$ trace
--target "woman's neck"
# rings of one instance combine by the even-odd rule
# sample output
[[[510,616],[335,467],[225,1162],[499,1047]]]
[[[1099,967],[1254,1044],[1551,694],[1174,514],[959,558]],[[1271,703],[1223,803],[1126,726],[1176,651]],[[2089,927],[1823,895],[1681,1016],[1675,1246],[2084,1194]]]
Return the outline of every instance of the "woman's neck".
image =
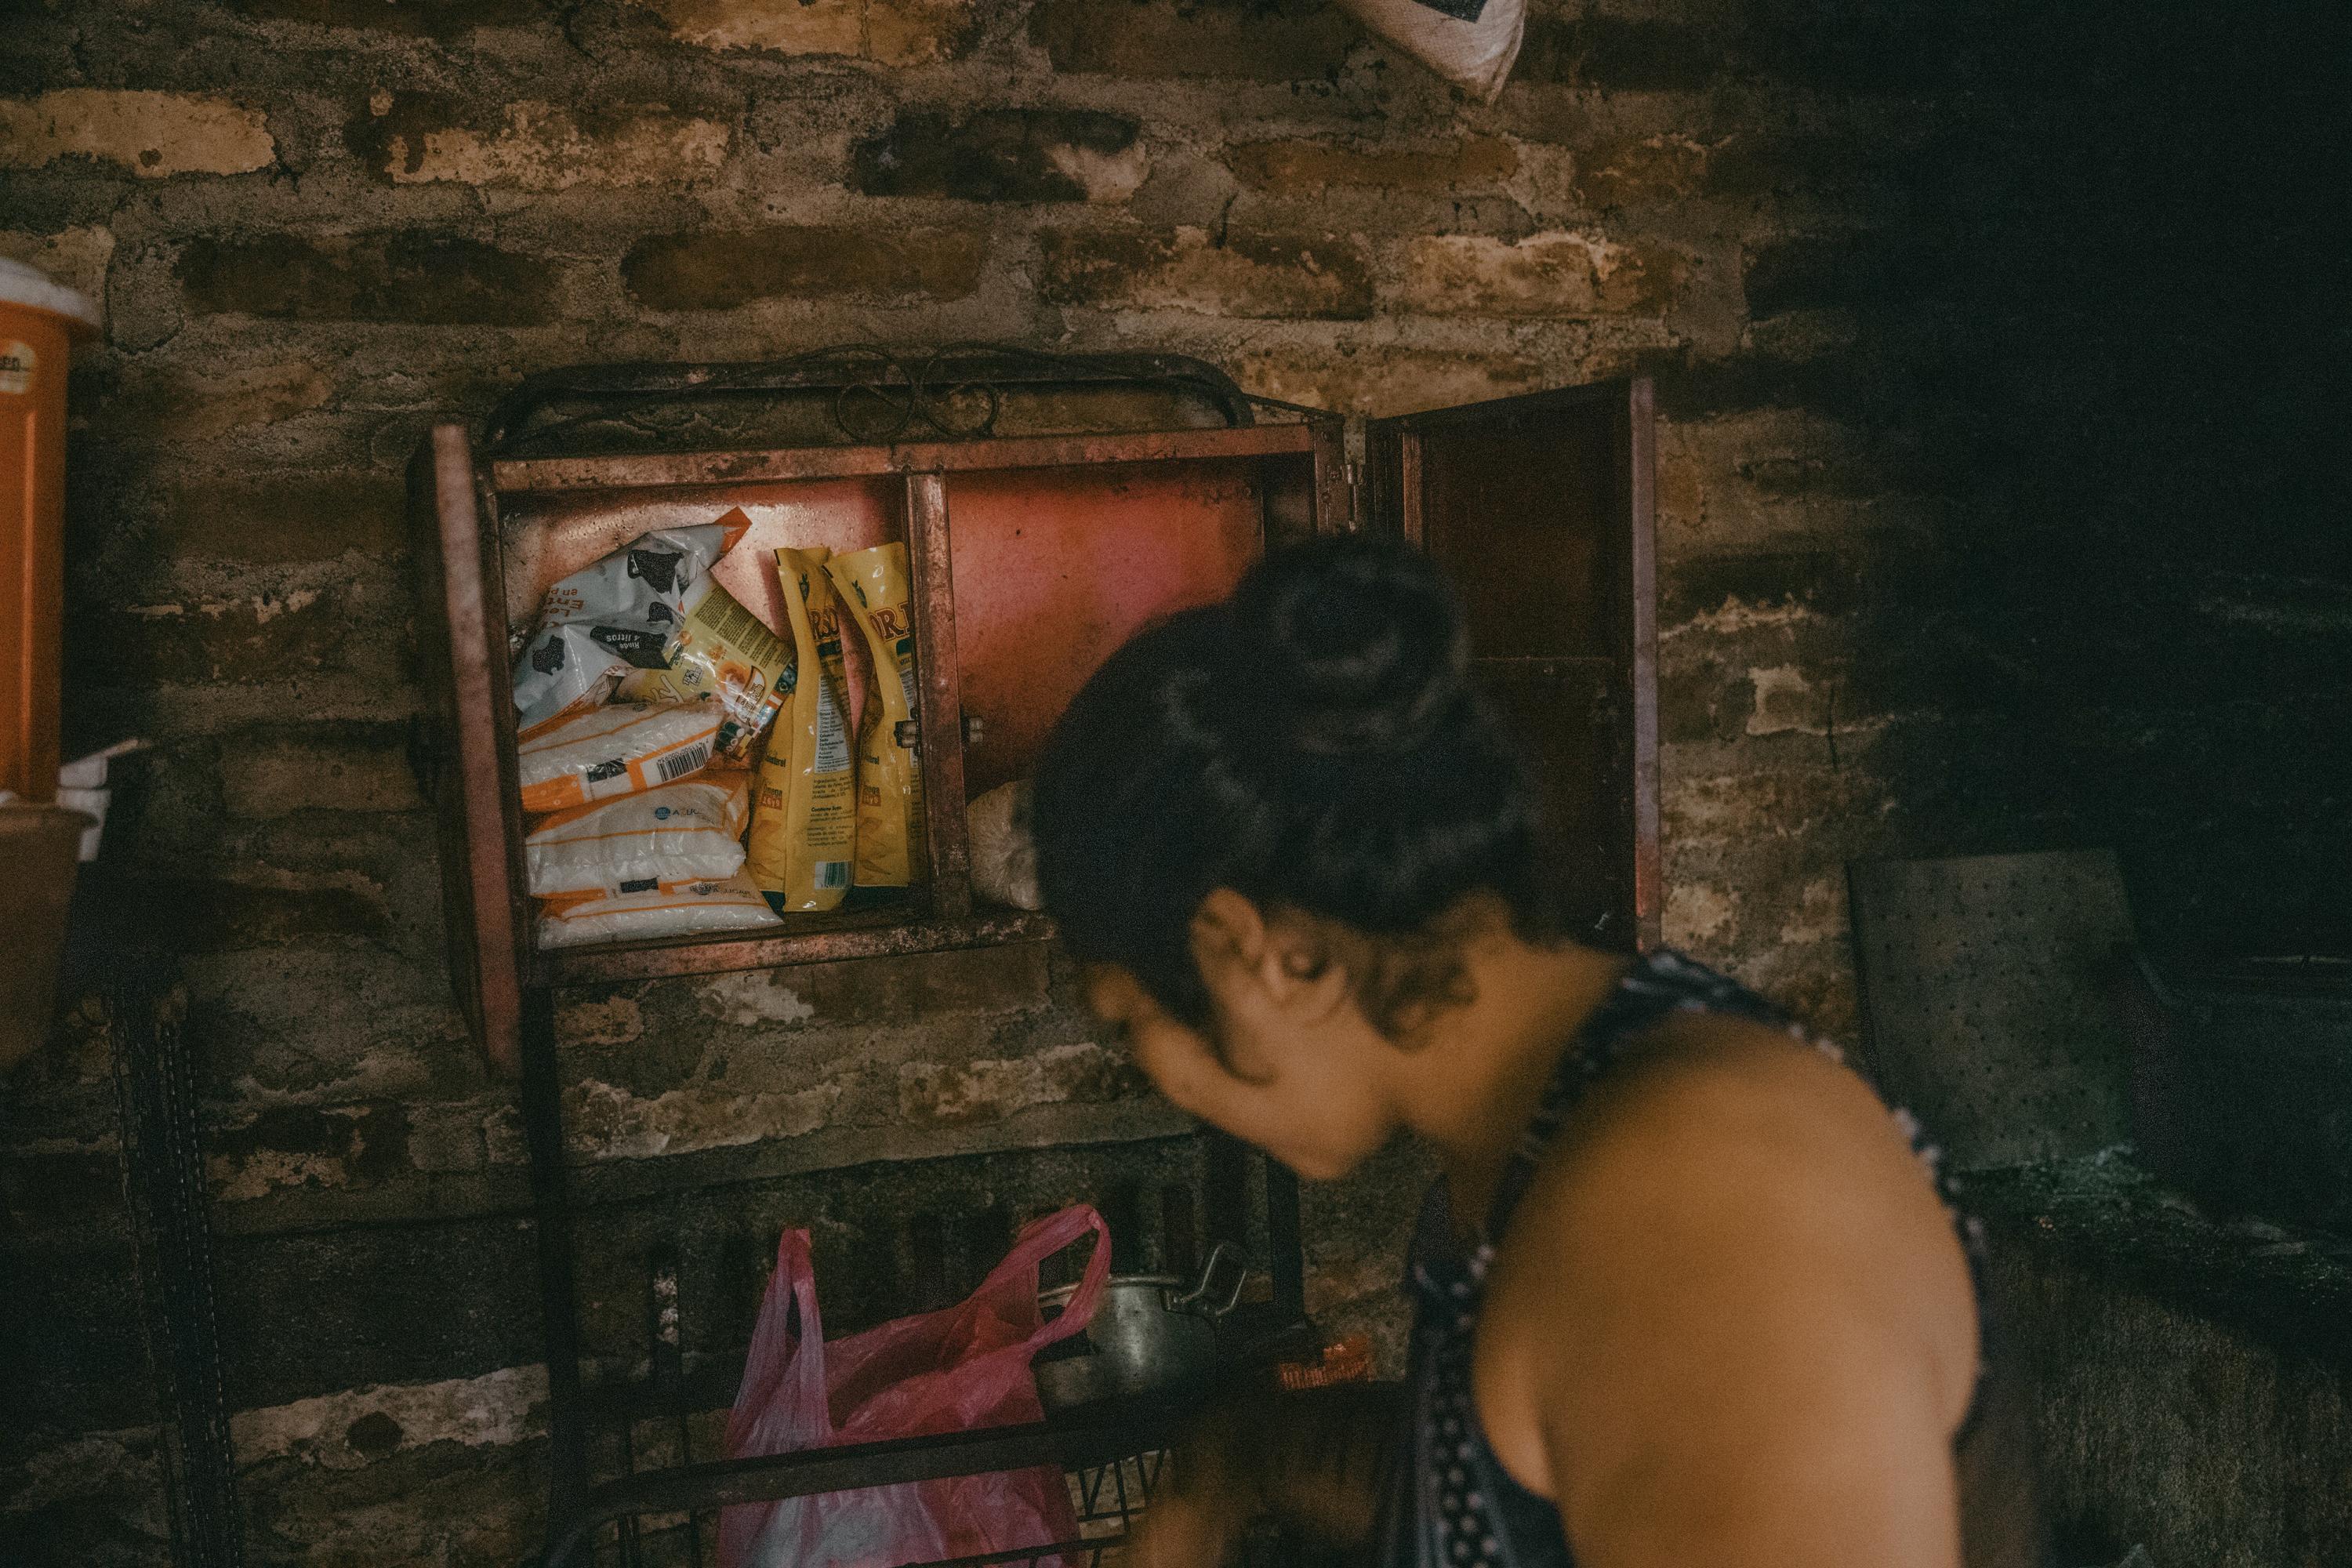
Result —
[[[1501,933],[1472,944],[1465,957],[1474,1000],[1436,1020],[1424,1047],[1409,1054],[1414,1076],[1406,1088],[1406,1126],[1434,1146],[1445,1174],[1456,1228],[1465,1237],[1484,1221],[1508,1160],[1565,1051],[1571,1048],[1588,1017],[1612,991],[1626,968],[1627,959],[1570,943],[1540,948]]]

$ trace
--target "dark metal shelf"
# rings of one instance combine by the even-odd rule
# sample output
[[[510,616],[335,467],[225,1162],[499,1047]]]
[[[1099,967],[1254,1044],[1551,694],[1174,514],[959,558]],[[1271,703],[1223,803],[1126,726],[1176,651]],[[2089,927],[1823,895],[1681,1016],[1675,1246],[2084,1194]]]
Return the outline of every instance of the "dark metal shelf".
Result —
[[[501,495],[648,488],[684,488],[859,477],[1245,458],[1309,454],[1314,434],[1305,423],[1223,429],[907,443],[899,445],[494,460],[489,466],[490,479]]]
[[[583,1415],[601,1427],[627,1422],[675,1418],[680,1412],[720,1409],[730,1403],[743,1377],[744,1359],[740,1352],[699,1354],[680,1366],[669,1380],[646,1374],[605,1378],[585,1385],[579,1399]],[[1241,1302],[1219,1325],[1220,1360],[1228,1368],[1268,1367],[1279,1362],[1312,1359],[1322,1349],[1309,1319],[1283,1303],[1268,1300]],[[1149,1410],[1153,1402],[1146,1400],[1138,1406]]]
[[[943,1434],[646,1471],[594,1487],[542,1561],[542,1568],[563,1568],[578,1561],[601,1527],[629,1516],[697,1512],[728,1506],[1052,1465],[1074,1473],[1148,1458],[1152,1470],[1178,1426],[1198,1407],[1196,1403],[1139,1400],[1016,1426]],[[1042,1554],[1054,1543],[1038,1543],[1034,1550]]]
[[[530,979],[533,984],[563,987],[629,982],[1050,940],[1055,929],[1044,914],[1014,910],[988,910],[960,917],[940,917],[902,907],[833,914],[787,915],[784,929],[721,938],[695,937],[541,951],[534,955]]]

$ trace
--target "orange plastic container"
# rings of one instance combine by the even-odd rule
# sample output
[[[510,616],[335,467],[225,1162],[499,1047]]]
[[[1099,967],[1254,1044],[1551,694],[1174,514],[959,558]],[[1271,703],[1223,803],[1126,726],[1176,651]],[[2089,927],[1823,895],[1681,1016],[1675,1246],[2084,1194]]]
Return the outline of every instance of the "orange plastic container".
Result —
[[[63,599],[62,524],[66,394],[69,342],[95,334],[100,321],[94,303],[28,267],[0,259],[0,787],[35,803],[53,800],[60,764],[59,702]]]

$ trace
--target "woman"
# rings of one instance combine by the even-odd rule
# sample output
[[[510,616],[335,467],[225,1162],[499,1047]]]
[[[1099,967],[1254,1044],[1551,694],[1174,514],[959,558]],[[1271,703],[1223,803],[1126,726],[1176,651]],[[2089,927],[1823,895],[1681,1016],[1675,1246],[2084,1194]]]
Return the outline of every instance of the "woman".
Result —
[[[1150,1568],[1209,1568],[1257,1514],[1280,1512],[1400,1568],[1948,1568],[1961,1561],[1953,1450],[1979,1384],[1978,1312],[1961,1229],[1902,1130],[1860,1079],[1736,985],[1669,953],[1632,960],[1568,942],[1543,854],[1534,792],[1509,735],[1470,686],[1462,619],[1441,579],[1419,556],[1368,542],[1336,540],[1272,556],[1223,604],[1179,615],[1135,637],[1087,685],[1054,733],[1035,786],[1041,882],[1101,1017],[1124,1030],[1140,1066],[1171,1101],[1316,1179],[1343,1175],[1402,1130],[1433,1145],[1444,1173],[1415,1252],[1417,1317],[1408,1388],[1359,1390],[1213,1425],[1181,1456],[1183,1484],[1157,1497],[1130,1559]]]

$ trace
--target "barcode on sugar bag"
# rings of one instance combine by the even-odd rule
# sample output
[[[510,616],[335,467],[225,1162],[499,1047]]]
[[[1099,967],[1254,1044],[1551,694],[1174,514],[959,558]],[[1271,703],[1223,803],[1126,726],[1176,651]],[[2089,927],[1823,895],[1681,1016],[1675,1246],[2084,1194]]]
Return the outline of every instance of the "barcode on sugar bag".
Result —
[[[816,863],[814,868],[814,885],[820,889],[846,889],[850,883],[850,861],[826,861]]]
[[[562,812],[597,800],[632,795],[699,773],[709,763],[722,712],[711,703],[644,704],[615,703],[587,712],[521,739],[518,748],[518,771],[524,810],[536,813]]]
[[[707,764],[710,752],[710,743],[706,742],[691,745],[659,760],[657,765],[661,782],[668,783],[698,771]]]

